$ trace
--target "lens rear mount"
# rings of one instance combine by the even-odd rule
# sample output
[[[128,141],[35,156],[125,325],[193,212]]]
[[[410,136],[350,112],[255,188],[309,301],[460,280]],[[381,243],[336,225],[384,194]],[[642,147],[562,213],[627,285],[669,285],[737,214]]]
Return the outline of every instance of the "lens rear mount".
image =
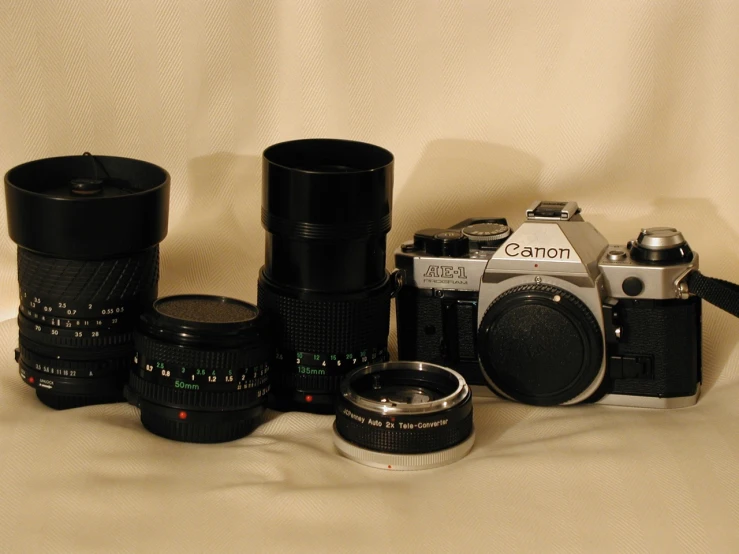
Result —
[[[423,362],[391,362],[371,365],[353,371],[343,380],[336,408],[336,422],[334,428],[334,444],[344,456],[368,466],[393,470],[417,470],[441,466],[459,460],[468,453],[474,442],[471,395],[468,387],[461,375],[451,369]]]

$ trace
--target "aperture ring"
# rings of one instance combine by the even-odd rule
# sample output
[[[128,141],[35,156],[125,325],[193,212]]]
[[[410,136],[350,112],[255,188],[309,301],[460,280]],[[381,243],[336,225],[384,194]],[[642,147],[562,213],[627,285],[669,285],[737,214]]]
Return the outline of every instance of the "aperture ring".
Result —
[[[26,384],[43,391],[60,395],[70,395],[78,397],[99,397],[105,402],[122,400],[122,390],[125,379],[125,372],[104,379],[98,378],[86,378],[66,376],[50,375],[34,369],[21,362],[19,366],[19,374]],[[60,405],[60,407],[73,407],[74,401],[68,405]],[[76,405],[85,405],[82,403]]]
[[[298,221],[281,217],[273,214],[262,208],[261,217],[263,226],[270,233],[311,240],[352,240],[363,239],[375,235],[387,234],[391,228],[391,212],[378,219],[353,223],[335,223],[327,224]]]
[[[113,376],[120,372],[124,373],[133,365],[131,354],[119,357],[112,357],[104,355],[98,360],[72,360],[64,358],[54,358],[40,354],[27,347],[21,337],[19,348],[19,360],[31,368],[49,375],[64,377],[75,377],[92,378]]]

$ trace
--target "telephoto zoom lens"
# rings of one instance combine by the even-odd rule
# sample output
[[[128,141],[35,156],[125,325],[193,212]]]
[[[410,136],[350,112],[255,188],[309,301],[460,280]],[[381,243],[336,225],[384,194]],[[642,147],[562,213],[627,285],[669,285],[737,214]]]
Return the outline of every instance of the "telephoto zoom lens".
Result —
[[[357,462],[376,468],[395,470],[419,470],[442,466],[459,460],[469,452],[474,442],[471,393],[468,386],[460,374],[448,368],[421,362],[392,362],[381,364],[375,364],[352,371],[342,383],[340,395],[336,407],[336,420],[334,428],[334,443],[341,454]]]
[[[170,177],[164,169],[148,162],[118,157],[82,155],[35,160],[13,168],[4,175],[9,236],[18,246],[18,274],[20,294],[18,363],[22,379],[35,389],[40,401],[53,408],[62,409],[123,400],[123,389],[134,354],[132,338],[136,317],[157,295],[159,271],[159,244],[167,234]]]
[[[234,440],[249,434],[265,411],[269,389],[269,358],[271,351],[263,317],[257,307],[245,302],[224,297],[204,295],[180,295],[161,298],[155,302],[150,310],[142,314],[135,337],[137,353],[126,392],[129,402],[139,407],[142,424],[151,432],[166,438],[185,442],[212,443]]]
[[[258,304],[269,318],[276,345],[273,381],[274,407],[281,410],[300,410],[321,413],[332,413],[341,378],[351,369],[387,359],[390,305],[394,281],[385,269],[386,235],[390,229],[393,180],[393,155],[385,149],[365,143],[331,139],[307,139],[276,144],[266,149],[263,155],[262,223],[266,231],[266,258],[258,282]]]

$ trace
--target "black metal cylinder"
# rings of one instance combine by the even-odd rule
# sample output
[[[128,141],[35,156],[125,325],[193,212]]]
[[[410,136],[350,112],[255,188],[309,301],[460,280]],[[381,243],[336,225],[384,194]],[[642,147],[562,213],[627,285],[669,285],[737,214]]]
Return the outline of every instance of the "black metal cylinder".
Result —
[[[265,149],[263,157],[262,223],[267,232],[265,263],[259,278],[259,305],[270,318],[277,349],[273,367],[273,392],[279,408],[331,412],[340,377],[353,367],[385,359],[389,321],[391,282],[385,267],[387,233],[391,225],[393,174],[393,155],[385,149],[366,143],[332,139],[308,139],[280,143]]]

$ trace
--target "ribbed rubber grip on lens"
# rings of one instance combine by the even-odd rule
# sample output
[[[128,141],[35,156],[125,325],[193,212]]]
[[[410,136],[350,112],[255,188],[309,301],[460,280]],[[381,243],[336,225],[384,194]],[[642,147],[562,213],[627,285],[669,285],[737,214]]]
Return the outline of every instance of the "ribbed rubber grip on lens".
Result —
[[[319,300],[313,298],[309,300],[294,297],[284,293],[260,279],[258,285],[258,306],[269,316],[274,338],[278,348],[286,350],[328,354],[332,353],[353,352],[366,348],[386,346],[389,332],[391,285],[389,281],[382,287],[361,298],[348,300],[342,299],[342,295],[329,295]]]
[[[66,309],[77,309],[76,317],[88,317],[85,311],[87,303],[99,304],[104,303],[119,304],[127,300],[149,292],[157,286],[159,271],[159,247],[155,246],[129,256],[105,260],[74,260],[54,258],[40,255],[18,247],[18,277],[21,290],[38,297],[51,306],[58,301],[67,303]],[[98,313],[91,315],[103,315]]]
[[[183,366],[190,368],[224,369],[239,368],[257,364],[263,361],[265,357],[265,347],[256,347],[251,349],[243,348],[219,349],[195,348],[185,348],[178,345],[152,338],[142,333],[134,333],[134,344],[137,352],[149,360],[158,360],[165,361],[175,367]]]

